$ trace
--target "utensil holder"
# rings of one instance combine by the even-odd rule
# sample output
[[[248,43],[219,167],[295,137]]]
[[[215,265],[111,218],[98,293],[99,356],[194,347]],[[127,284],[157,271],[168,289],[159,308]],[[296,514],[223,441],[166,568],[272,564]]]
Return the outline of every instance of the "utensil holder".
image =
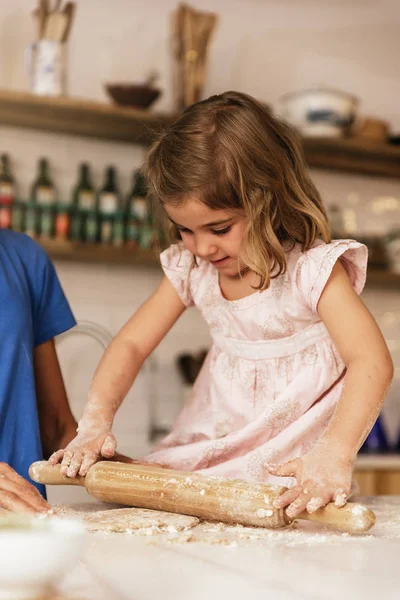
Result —
[[[48,96],[57,96],[66,95],[67,91],[67,51],[65,43],[43,39],[35,42],[27,48],[26,59],[26,67],[30,80],[30,90],[33,94]]]

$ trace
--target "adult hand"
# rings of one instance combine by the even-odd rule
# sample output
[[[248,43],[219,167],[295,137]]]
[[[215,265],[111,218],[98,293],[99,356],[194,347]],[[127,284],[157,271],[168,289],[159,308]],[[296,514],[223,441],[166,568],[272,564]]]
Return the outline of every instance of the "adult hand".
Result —
[[[50,510],[50,506],[41,495],[37,489],[25,479],[19,475],[6,463],[0,463],[0,507],[13,512],[38,513],[46,513]]]

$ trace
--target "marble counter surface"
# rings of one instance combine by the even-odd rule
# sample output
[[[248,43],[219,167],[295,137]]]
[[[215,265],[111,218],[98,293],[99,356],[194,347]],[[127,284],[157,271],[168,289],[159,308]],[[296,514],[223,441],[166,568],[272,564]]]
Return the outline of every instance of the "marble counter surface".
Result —
[[[303,521],[286,530],[271,531],[237,527],[222,527],[217,524],[201,524],[187,533],[148,536],[127,534],[88,533],[83,560],[65,579],[60,586],[61,598],[85,600],[226,600],[336,600],[394,600],[400,598],[400,497],[392,496],[360,499],[376,512],[377,524],[368,534],[357,536],[330,532]]]

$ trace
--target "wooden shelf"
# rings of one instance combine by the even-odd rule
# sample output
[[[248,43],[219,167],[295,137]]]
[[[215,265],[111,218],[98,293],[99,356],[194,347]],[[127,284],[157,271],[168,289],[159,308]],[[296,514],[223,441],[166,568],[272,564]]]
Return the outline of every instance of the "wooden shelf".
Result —
[[[160,266],[158,254],[155,250],[132,249],[125,247],[119,247],[110,245],[92,244],[81,244],[74,242],[66,241],[37,239],[36,241],[45,249],[47,253],[52,259],[57,260],[72,261],[80,263],[91,263],[116,264],[130,266]]]
[[[367,276],[367,283],[368,287],[381,288],[389,288],[400,289],[400,273],[382,270],[374,269],[368,269]]]
[[[125,247],[117,247],[112,245],[90,244],[82,244],[75,242],[66,241],[37,239],[37,241],[46,251],[52,259],[95,263],[110,263],[135,266],[159,266],[159,253],[155,250],[132,249]],[[368,272],[367,285],[373,287],[383,287],[400,288],[400,273],[393,273],[386,271],[373,270],[369,269]]]
[[[138,109],[120,107],[111,104],[61,97],[54,98],[38,96],[27,93],[0,90],[0,124],[5,125],[95,138],[147,145],[151,142],[154,133],[160,130],[174,120],[171,116]]]
[[[5,125],[95,138],[135,144],[149,145],[155,133],[175,120],[175,115],[121,107],[112,104],[62,97],[54,98],[38,96],[29,93],[0,90],[0,125]],[[303,138],[303,144],[307,161],[310,167],[400,178],[400,147],[352,139],[330,138]]]
[[[400,146],[373,143],[355,139],[335,138],[303,138],[303,146],[307,162],[310,167],[352,172],[364,174],[400,178]]]
[[[360,495],[365,496],[390,495],[400,495],[400,454],[374,455],[361,454],[357,458],[354,470],[354,478],[359,487]]]
[[[355,466],[355,470],[358,471],[377,470],[392,471],[396,471],[400,472],[400,454],[377,454],[375,455],[361,454],[357,456]]]

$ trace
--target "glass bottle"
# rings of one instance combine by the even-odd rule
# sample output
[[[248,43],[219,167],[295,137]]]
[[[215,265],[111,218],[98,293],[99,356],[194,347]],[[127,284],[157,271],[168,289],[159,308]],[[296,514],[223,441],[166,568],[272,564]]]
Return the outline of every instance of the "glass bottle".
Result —
[[[113,225],[113,233],[112,237],[113,245],[118,247],[122,247],[125,242],[125,226],[126,222],[125,213],[123,210],[120,210],[115,213]]]
[[[333,239],[340,238],[343,234],[344,229],[343,214],[341,208],[337,204],[333,204],[328,207],[327,213],[328,211],[328,220],[332,237]]]
[[[35,213],[34,209],[36,206],[36,223],[35,232],[44,237],[49,238],[53,237],[54,233],[56,206],[55,207],[56,198],[55,187],[50,176],[49,164],[47,158],[40,158],[38,165],[38,175],[32,186],[31,195],[31,202],[33,206],[28,206],[26,219],[28,228],[32,229],[32,225],[28,222],[35,217],[33,213],[31,216],[30,212]]]
[[[12,213],[15,200],[15,185],[11,170],[8,154],[2,154],[0,157],[0,228],[10,229],[12,225]]]
[[[154,239],[153,231],[147,197],[147,187],[144,175],[140,169],[134,172],[132,187],[127,199],[126,237],[128,246],[132,248],[139,246],[142,248],[148,248],[152,247]]]
[[[81,163],[79,167],[77,183],[73,191],[72,200],[72,221],[71,238],[77,241],[84,241],[95,242],[97,237],[97,215],[96,196],[94,187],[92,183],[91,173],[89,164],[85,163]]]
[[[70,238],[71,224],[71,214],[70,205],[63,203],[57,205],[55,216],[55,235],[56,239],[61,240],[67,240]]]
[[[390,446],[386,435],[381,416],[379,416],[366,439],[360,450],[360,453],[377,454],[388,453],[390,450]]]
[[[104,244],[111,244],[113,237],[113,231],[116,213],[122,210],[122,202],[121,197],[116,180],[116,169],[111,166],[106,169],[104,185],[99,191],[98,200],[98,205],[100,221],[100,241]]]

